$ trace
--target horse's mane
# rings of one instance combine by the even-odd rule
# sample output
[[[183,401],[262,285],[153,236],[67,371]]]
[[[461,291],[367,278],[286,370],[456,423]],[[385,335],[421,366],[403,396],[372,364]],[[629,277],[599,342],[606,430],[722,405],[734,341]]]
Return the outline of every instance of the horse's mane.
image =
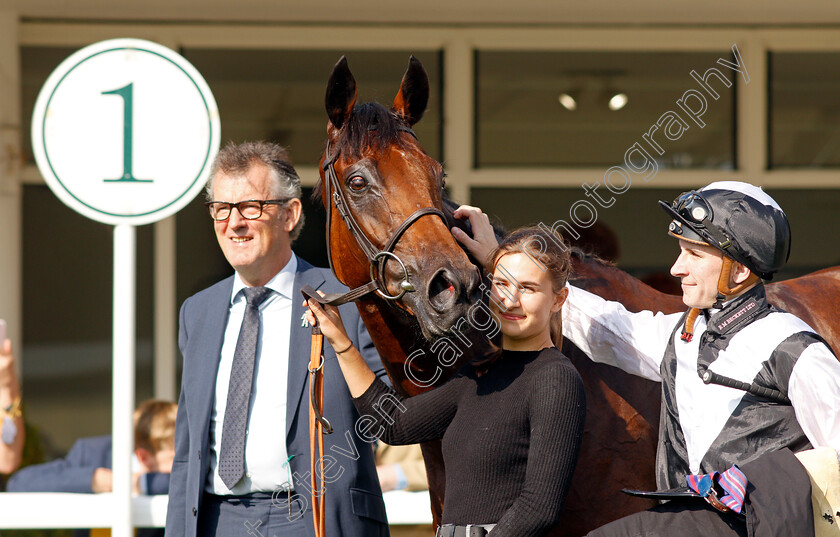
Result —
[[[405,143],[400,134],[408,127],[402,119],[380,104],[375,102],[368,102],[355,107],[352,113],[340,130],[337,142],[337,147],[355,160],[361,158],[362,154],[370,149],[380,151],[391,144],[401,146]],[[321,182],[319,178],[313,190],[311,198],[314,203],[322,204]]]
[[[589,262],[597,264],[601,266],[610,267],[616,267],[615,263],[602,257],[597,254],[591,245],[587,245],[584,247],[572,245],[570,252],[571,257],[581,262]]]

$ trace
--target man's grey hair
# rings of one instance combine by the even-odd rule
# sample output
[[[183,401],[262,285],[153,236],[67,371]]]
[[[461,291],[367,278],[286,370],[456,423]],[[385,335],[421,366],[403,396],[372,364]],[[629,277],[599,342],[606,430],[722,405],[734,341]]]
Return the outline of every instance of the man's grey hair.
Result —
[[[207,201],[213,201],[213,192],[214,180],[220,172],[226,175],[245,175],[254,165],[263,164],[269,168],[273,183],[271,190],[271,196],[276,199],[289,198],[301,199],[302,194],[300,179],[286,150],[279,145],[263,141],[236,143],[230,142],[219,152],[212,166],[210,177],[205,189],[205,196]],[[304,223],[304,216],[301,211],[300,218],[289,236],[292,241],[296,240],[300,234]]]

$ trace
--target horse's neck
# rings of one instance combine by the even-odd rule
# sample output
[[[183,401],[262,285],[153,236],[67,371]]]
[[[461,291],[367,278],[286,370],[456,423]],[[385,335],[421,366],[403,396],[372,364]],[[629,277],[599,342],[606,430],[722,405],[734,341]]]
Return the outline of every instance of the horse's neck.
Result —
[[[825,339],[840,359],[840,302],[836,298],[840,293],[840,266],[825,269],[793,279],[766,284],[768,302],[799,317]]]
[[[570,283],[593,293],[606,299],[620,302],[630,311],[638,312],[643,310],[658,311],[666,313],[680,312],[686,309],[680,297],[663,293],[656,290],[616,267],[588,258],[580,258],[572,256],[572,276]]]

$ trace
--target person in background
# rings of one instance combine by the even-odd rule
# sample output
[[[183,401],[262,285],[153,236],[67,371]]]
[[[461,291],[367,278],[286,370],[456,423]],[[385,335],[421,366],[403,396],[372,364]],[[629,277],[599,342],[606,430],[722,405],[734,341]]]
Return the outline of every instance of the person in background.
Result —
[[[425,464],[419,444],[415,444],[404,446],[391,446],[380,441],[375,444],[375,461],[380,484],[383,492],[395,490],[417,491],[428,490],[428,485]]]
[[[65,457],[46,463],[26,467],[11,476],[7,485],[7,492],[52,492],[99,493],[112,491],[112,438],[108,435],[78,439]],[[167,494],[174,453],[174,436],[177,405],[169,401],[153,399],[143,402],[134,412],[135,457],[133,463],[133,489],[136,494]]]
[[[24,424],[21,409],[21,393],[16,371],[11,341],[0,335],[0,423],[0,474],[11,474],[20,466],[25,438]],[[5,333],[5,322],[3,326]]]
[[[428,491],[428,486],[425,464],[420,445],[416,444],[401,446],[392,446],[379,441],[373,444],[375,451],[375,458],[380,485],[384,493],[395,491],[415,492]],[[430,523],[418,524],[392,523],[390,530],[391,537],[428,537],[434,533],[434,529]],[[400,501],[397,508],[409,512],[414,516],[426,512],[431,520],[428,497],[410,499],[406,498]]]

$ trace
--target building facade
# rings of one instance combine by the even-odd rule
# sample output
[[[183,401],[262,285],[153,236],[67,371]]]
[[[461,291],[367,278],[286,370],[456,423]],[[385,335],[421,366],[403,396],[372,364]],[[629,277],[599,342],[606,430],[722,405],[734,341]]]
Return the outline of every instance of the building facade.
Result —
[[[734,7],[723,1],[664,8],[652,1],[630,4],[604,0],[575,8],[556,2],[432,2],[418,7],[409,20],[404,8],[330,3],[278,5],[262,0],[244,4],[218,1],[177,3],[116,1],[104,6],[89,0],[60,5],[46,0],[29,0],[0,8],[0,318],[6,318],[18,352],[29,421],[40,428],[52,452],[65,451],[76,437],[107,433],[110,425],[111,378],[112,228],[83,218],[62,204],[45,186],[32,157],[29,122],[39,89],[53,69],[76,49],[107,38],[132,37],[152,40],[180,52],[204,75],[219,105],[223,140],[273,139],[289,148],[308,191],[315,183],[325,136],[324,88],[333,64],[345,54],[358,81],[361,100],[392,101],[411,53],[422,61],[433,84],[429,110],[415,130],[427,152],[445,164],[449,194],[457,201],[479,205],[508,227],[540,222],[553,226],[563,220],[583,236],[596,231],[613,245],[619,266],[642,278],[665,274],[677,250],[665,234],[666,220],[654,203],[715,180],[745,180],[764,186],[787,210],[793,225],[793,252],[785,278],[840,263],[840,240],[836,212],[840,196],[840,12],[832,2],[746,2]],[[178,398],[177,310],[188,296],[231,272],[219,251],[201,198],[175,216],[137,229],[137,400],[154,395]],[[307,225],[297,251],[324,266],[323,211],[307,203]]]

